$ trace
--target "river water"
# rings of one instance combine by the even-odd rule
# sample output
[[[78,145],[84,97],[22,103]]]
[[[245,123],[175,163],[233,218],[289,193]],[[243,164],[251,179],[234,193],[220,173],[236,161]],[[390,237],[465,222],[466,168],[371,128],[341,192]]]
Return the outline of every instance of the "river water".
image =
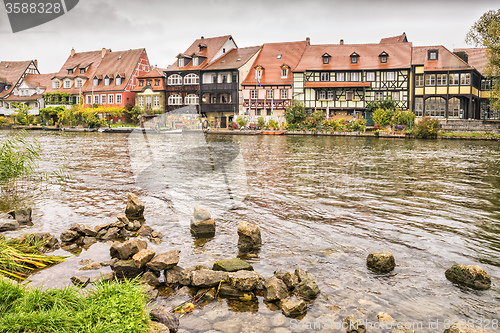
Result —
[[[274,308],[260,301],[247,309],[229,302],[219,301],[198,310],[197,316],[181,318],[181,327],[190,332],[202,332],[215,328],[225,332],[251,331],[300,332],[320,331],[305,327],[310,323],[323,321],[324,332],[333,332],[328,323],[338,322],[350,313],[370,322],[377,322],[377,312],[385,311],[401,322],[421,324],[420,332],[443,332],[442,322],[463,319],[485,324],[500,317],[500,147],[496,141],[406,140],[345,137],[280,136],[222,136],[191,133],[166,135],[32,132],[44,149],[39,173],[49,173],[63,167],[68,177],[65,182],[46,181],[21,184],[16,195],[2,195],[1,209],[5,210],[14,206],[31,205],[34,209],[33,226],[6,235],[19,236],[26,232],[51,232],[58,235],[75,221],[93,226],[114,221],[116,214],[124,212],[127,192],[137,193],[145,205],[146,223],[166,235],[160,245],[148,244],[158,252],[181,249],[179,266],[187,267],[199,264],[212,265],[215,260],[232,258],[238,255],[236,227],[241,219],[258,224],[262,229],[263,246],[256,258],[250,260],[256,271],[268,278],[277,270],[307,269],[318,277],[321,294],[310,306],[306,316],[293,325]],[[78,259],[89,257],[105,260],[109,258],[108,245],[97,244],[67,262],[33,276],[34,283],[46,287],[67,285],[67,278],[76,273]],[[453,285],[444,276],[445,270],[457,263],[481,265],[492,277],[492,289],[485,291],[474,291]],[[215,238],[200,241],[193,238],[189,231],[189,217],[196,203],[209,208],[218,225]],[[389,274],[375,274],[366,269],[366,257],[370,252],[390,251],[395,255],[397,268]],[[439,329],[429,328],[429,321],[440,323]],[[0,130],[0,140],[9,134]],[[500,331],[490,323],[489,331]],[[224,322],[222,329],[213,322]]]

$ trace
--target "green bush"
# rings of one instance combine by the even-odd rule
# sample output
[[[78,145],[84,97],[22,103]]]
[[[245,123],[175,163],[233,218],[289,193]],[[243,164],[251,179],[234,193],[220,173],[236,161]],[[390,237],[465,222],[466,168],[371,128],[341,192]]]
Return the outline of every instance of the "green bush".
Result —
[[[7,124],[8,122],[6,118],[4,117],[0,117],[0,126],[8,125]]]
[[[352,121],[350,124],[349,122],[348,129],[355,131],[364,132],[366,128],[366,120],[364,119],[360,119],[358,120]]]
[[[259,117],[258,120],[258,126],[261,130],[262,129],[266,126],[266,122],[264,117]]]
[[[414,133],[416,137],[421,138],[437,138],[439,132],[439,128],[440,124],[438,119],[427,117],[423,117],[415,127]]]
[[[248,121],[242,117],[240,116],[239,115],[236,119],[236,123],[238,124],[239,128],[244,128]]]
[[[292,105],[289,107],[287,107],[284,116],[288,124],[298,124],[302,122],[306,119],[305,107],[303,103],[297,100],[292,100]]]
[[[403,125],[407,127],[407,128],[411,127],[414,123],[416,118],[414,113],[410,111],[404,111],[396,110],[394,114],[392,124],[390,125]]]
[[[267,127],[270,129],[278,130],[279,128],[279,124],[278,122],[271,119],[271,120],[268,121],[268,123]]]
[[[373,113],[373,122],[382,126],[389,125],[391,124],[391,121],[395,111],[393,110],[378,108],[380,109],[376,109]]]

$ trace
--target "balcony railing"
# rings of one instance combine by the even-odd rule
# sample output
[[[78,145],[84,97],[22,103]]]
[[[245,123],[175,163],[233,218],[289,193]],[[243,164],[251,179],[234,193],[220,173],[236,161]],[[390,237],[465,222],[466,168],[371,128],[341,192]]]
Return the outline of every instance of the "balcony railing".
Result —
[[[267,109],[271,109],[272,106],[275,109],[283,109],[291,105],[291,101],[287,99],[285,100],[281,100],[273,99],[275,100],[266,99],[268,100],[260,99],[258,100],[245,100],[244,103],[244,107],[246,108],[250,107],[251,108],[258,108],[263,109],[265,104],[266,108]]]
[[[179,92],[197,92],[199,89],[199,85],[167,85],[166,87],[166,91],[170,92],[174,91]]]
[[[202,112],[238,112],[237,107],[237,105],[232,103],[215,103],[213,104],[202,104]]]
[[[225,92],[229,91],[236,90],[238,89],[238,85],[235,81],[234,83],[216,83],[202,84],[201,87],[201,91],[204,92],[216,92],[214,91],[221,92]]]

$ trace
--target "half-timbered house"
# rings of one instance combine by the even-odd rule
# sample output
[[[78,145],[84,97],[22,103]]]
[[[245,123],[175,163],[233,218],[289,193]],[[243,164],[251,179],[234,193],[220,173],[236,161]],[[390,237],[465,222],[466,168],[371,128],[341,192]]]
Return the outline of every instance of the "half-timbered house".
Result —
[[[201,70],[213,61],[233,49],[238,48],[231,35],[217,37],[197,39],[185,52],[178,55],[176,61],[164,71],[166,78],[166,95],[167,103],[166,110],[171,111],[186,106],[196,106],[198,113],[200,113],[200,98]]]
[[[11,102],[6,100],[20,87],[27,75],[32,74],[39,74],[37,66],[37,60],[31,61],[0,61],[0,68],[0,115],[9,115],[13,112],[10,106]]]
[[[365,109],[368,102],[382,99],[389,97],[396,102],[399,108],[405,110],[409,109],[411,56],[411,43],[368,44],[308,45],[293,74],[294,82],[294,98],[303,102],[308,113],[318,110],[322,110],[325,116],[331,118],[344,118],[348,120],[366,117],[370,126],[371,116]]]
[[[26,75],[21,84],[13,89],[13,93],[3,100],[11,105],[10,109],[12,112],[12,107],[13,103],[20,103],[26,105],[28,114],[33,115],[38,115],[40,109],[45,107],[44,98],[43,94],[51,84],[51,80],[55,73],[50,74],[30,74]]]

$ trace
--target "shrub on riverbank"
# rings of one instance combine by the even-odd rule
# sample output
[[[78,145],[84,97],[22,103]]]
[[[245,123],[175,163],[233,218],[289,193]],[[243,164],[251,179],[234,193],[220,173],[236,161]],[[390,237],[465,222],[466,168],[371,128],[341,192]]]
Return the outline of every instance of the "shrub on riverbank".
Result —
[[[43,291],[39,289],[28,289],[23,286],[0,279],[0,325],[2,332],[76,332],[108,332],[125,333],[148,332],[149,314],[145,311],[146,299],[143,287],[133,282],[113,283],[103,282],[95,285],[95,289],[86,291],[87,295],[73,286],[60,289],[50,289]]]
[[[415,127],[414,132],[414,133],[417,138],[437,138],[439,131],[440,124],[438,119],[427,117],[423,117]]]
[[[28,176],[34,172],[36,166],[36,162],[40,159],[41,146],[37,140],[29,140],[25,131],[21,131],[14,134],[6,140],[0,145],[0,186],[15,180],[19,178]]]

